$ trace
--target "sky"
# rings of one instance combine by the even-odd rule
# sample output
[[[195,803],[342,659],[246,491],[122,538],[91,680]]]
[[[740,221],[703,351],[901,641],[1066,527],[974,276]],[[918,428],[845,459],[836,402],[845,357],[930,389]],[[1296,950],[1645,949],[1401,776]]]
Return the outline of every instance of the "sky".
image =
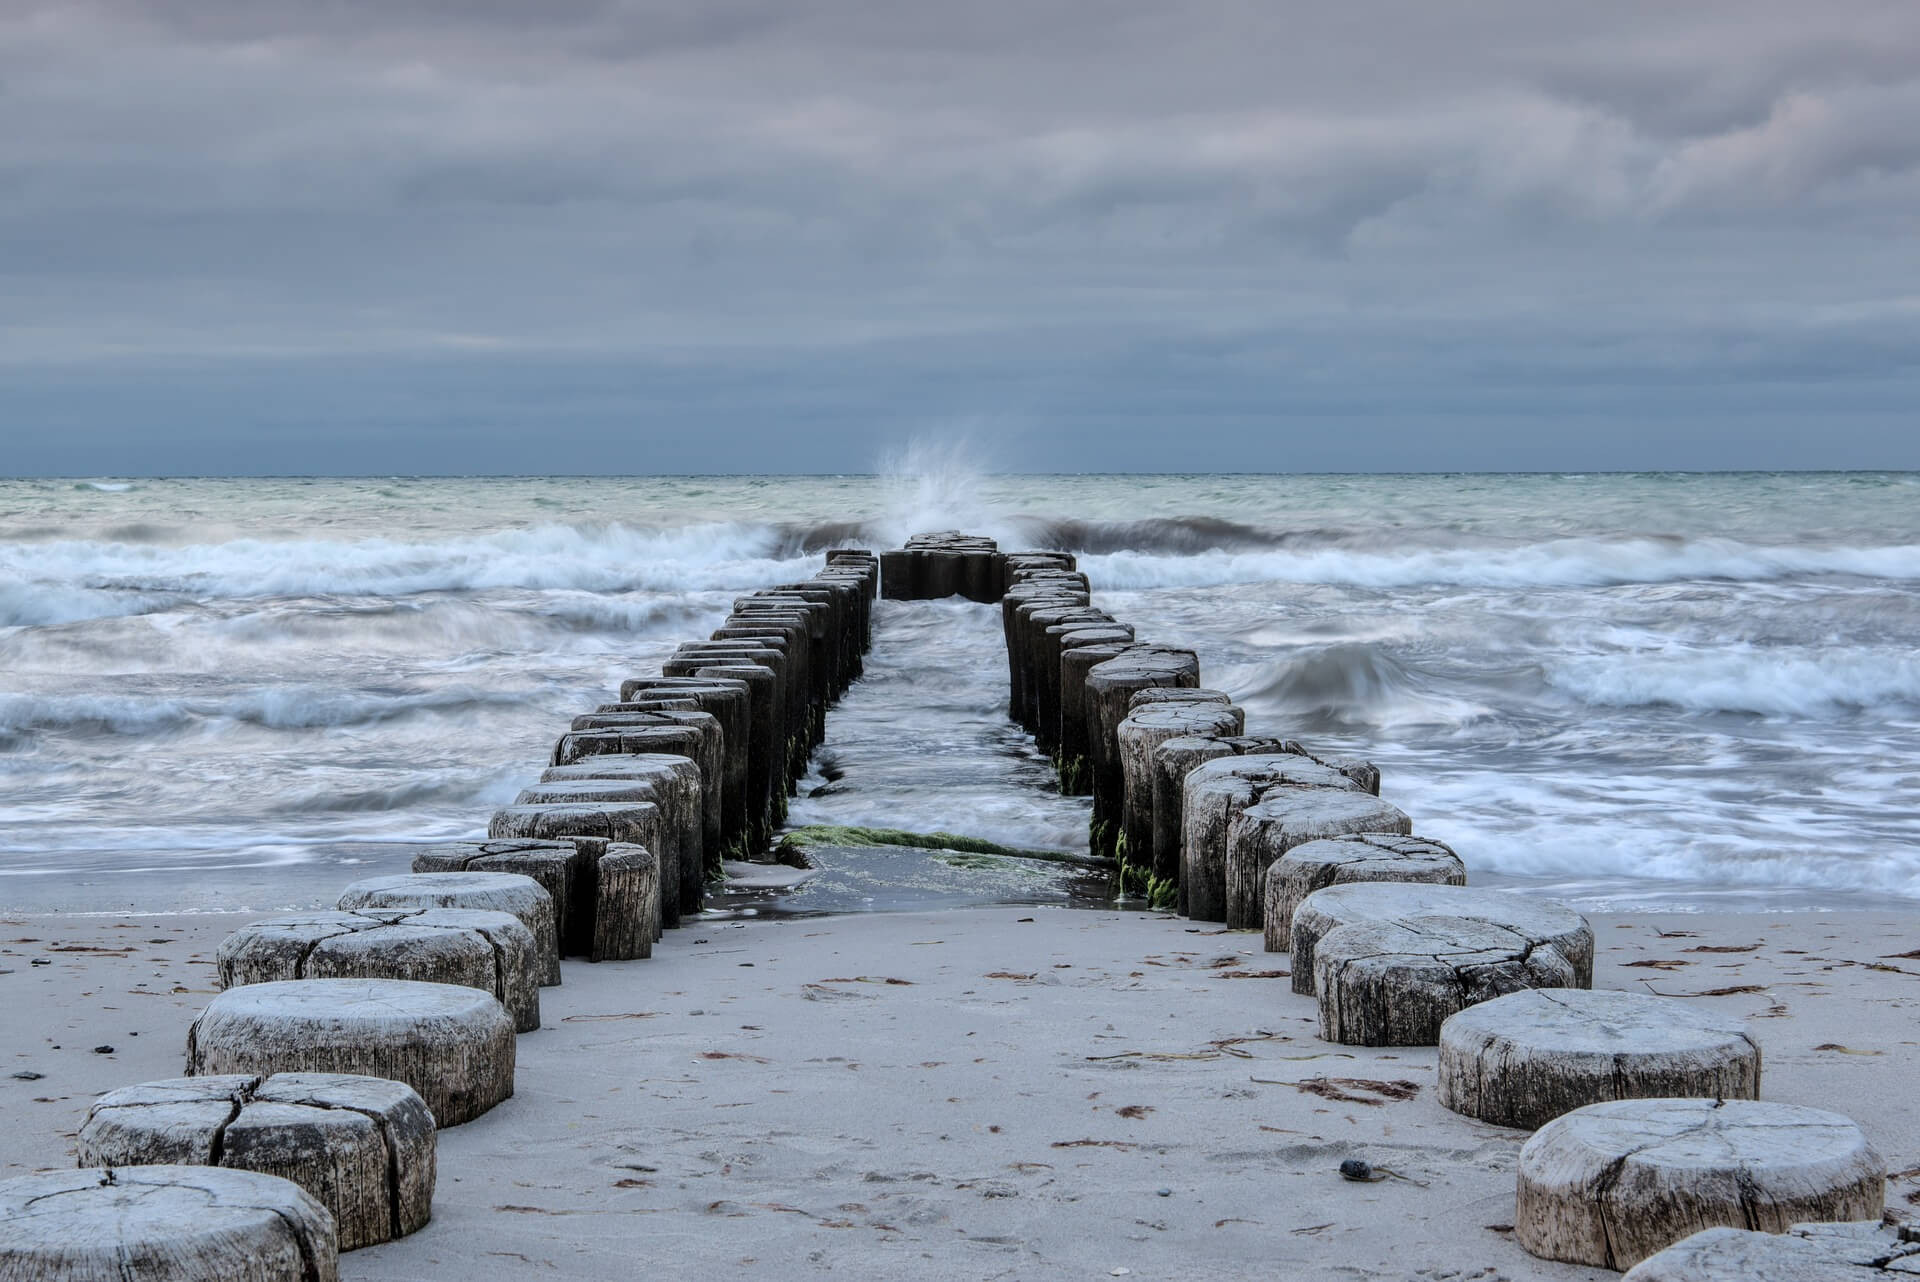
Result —
[[[1912,0],[1341,0],[140,0],[0,0],[0,475],[869,471],[899,441],[966,435],[1003,471],[1179,471],[1920,467],[1920,4]]]

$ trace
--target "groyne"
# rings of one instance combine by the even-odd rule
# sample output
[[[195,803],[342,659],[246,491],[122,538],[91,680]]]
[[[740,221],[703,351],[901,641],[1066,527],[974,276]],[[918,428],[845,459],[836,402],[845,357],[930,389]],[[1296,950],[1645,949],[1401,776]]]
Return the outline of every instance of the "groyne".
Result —
[[[1592,992],[1595,942],[1586,919],[1554,902],[1468,887],[1471,866],[1390,802],[1370,761],[1316,753],[1205,685],[1199,653],[1107,613],[1070,553],[1002,550],[989,538],[940,531],[883,552],[833,550],[814,577],[741,595],[721,623],[562,728],[541,776],[489,819],[486,839],[441,844],[416,856],[412,873],[346,886],[335,910],[270,918],[237,931],[219,951],[223,991],[187,1032],[187,1082],[139,1083],[96,1104],[78,1174],[50,1183],[0,1182],[0,1204],[59,1200],[59,1234],[0,1223],[0,1282],[56,1267],[75,1279],[108,1278],[122,1249],[207,1259],[199,1276],[218,1276],[239,1251],[276,1260],[259,1277],[330,1278],[336,1252],[413,1233],[428,1219],[437,1129],[476,1123],[513,1093],[517,1039],[541,1028],[539,988],[561,984],[563,956],[605,963],[644,962],[668,931],[697,920],[728,859],[766,859],[787,820],[787,804],[873,643],[876,603],[958,599],[999,608],[1007,662],[1007,714],[1054,763],[1060,792],[1089,799],[1088,862],[1116,869],[1116,893],[1188,919],[1256,933],[1266,951],[1290,954],[1293,993],[1317,1009],[1319,1038],[1333,1045],[1438,1047],[1441,1103],[1466,1117],[1537,1131],[1519,1159],[1515,1238],[1539,1257],[1622,1269],[1715,1226],[1785,1232],[1797,1219],[1870,1220],[1884,1199],[1885,1165],[1847,1118],[1760,1101],[1760,1055],[1744,1029],[1658,995]],[[218,1242],[197,1239],[188,1216],[130,1214],[123,1188],[161,1188],[180,1207],[225,1198],[245,1212]],[[1716,1149],[1665,1163],[1655,1197],[1613,1178],[1627,1162],[1711,1131]],[[385,1219],[344,1198],[336,1170],[352,1162],[378,1172],[395,1212]],[[210,1184],[205,1166],[247,1164],[290,1178]],[[1811,1163],[1773,1138],[1782,1127],[1817,1136],[1830,1155]],[[252,1107],[280,1093],[325,1119]],[[1742,1191],[1786,1189],[1764,1215]],[[112,1243],[113,1251],[75,1254],[68,1239]],[[966,834],[937,834],[948,849],[968,849]],[[1362,1161],[1345,1179],[1376,1178]]]

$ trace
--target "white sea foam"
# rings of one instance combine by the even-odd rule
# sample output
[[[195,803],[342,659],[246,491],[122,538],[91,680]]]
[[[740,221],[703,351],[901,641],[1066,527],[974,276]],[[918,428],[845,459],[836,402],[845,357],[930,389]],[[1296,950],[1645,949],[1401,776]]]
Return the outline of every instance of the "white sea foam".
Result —
[[[155,594],[202,597],[402,596],[430,592],[511,589],[572,589],[592,592],[742,590],[788,579],[813,566],[814,558],[782,559],[774,555],[778,537],[770,526],[717,523],[651,531],[614,523],[606,526],[549,525],[426,542],[379,538],[347,541],[246,539],[217,544],[173,546],[67,540],[0,547],[0,627],[93,618],[156,609]]]
[[[1848,575],[1905,581],[1920,580],[1920,544],[1880,546],[1763,546],[1725,539],[1613,539],[1580,538],[1512,546],[1426,547],[1391,553],[1333,548],[1164,556],[1125,552],[1081,557],[1081,565],[1094,581],[1115,589],[1178,588],[1275,581],[1380,588],[1443,586],[1507,589],[1602,586],[1704,580],[1767,581],[1803,575]]]
[[[456,714],[482,707],[524,703],[527,696],[504,690],[465,686],[423,691],[387,693],[346,690],[328,686],[305,684],[243,691],[214,698],[160,697],[137,695],[58,695],[0,694],[0,734],[73,730],[130,735],[162,733],[197,723],[235,722],[281,731],[377,724],[425,712]]]
[[[1591,704],[1611,707],[1666,706],[1697,712],[1725,712],[1804,717],[1920,703],[1920,656],[1909,650],[1877,648],[1769,649],[1743,645],[1714,649],[1679,649],[1570,658],[1549,665],[1548,683]]]

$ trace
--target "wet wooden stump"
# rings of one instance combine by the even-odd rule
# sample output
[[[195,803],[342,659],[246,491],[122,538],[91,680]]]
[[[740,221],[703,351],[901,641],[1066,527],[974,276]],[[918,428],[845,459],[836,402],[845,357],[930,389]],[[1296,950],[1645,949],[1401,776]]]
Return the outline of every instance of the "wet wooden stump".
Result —
[[[644,704],[657,699],[687,698],[697,702],[699,710],[714,716],[721,726],[725,762],[722,793],[721,838],[726,849],[743,846],[753,800],[757,795],[751,765],[754,730],[751,695],[744,679],[712,679],[702,682],[694,679],[661,677],[624,681],[621,690],[621,702],[600,707],[597,714],[644,710]]]
[[[1545,989],[1515,993],[1475,1006],[1449,1018],[1439,1031],[1438,1098],[1446,1108],[1493,1124],[1533,1130],[1574,1109],[1609,1100],[1651,1098],[1755,1099],[1760,1087],[1762,1054],[1740,1021],[1677,1000],[1642,993]]]
[[[1783,1235],[1724,1227],[1700,1231],[1642,1261],[1625,1274],[1622,1282],[1858,1282],[1920,1276],[1920,1232],[1910,1225],[1893,1226],[1876,1219],[1853,1222],[1799,1224]]]
[[[1228,843],[1233,824],[1245,810],[1260,803],[1269,790],[1281,787],[1314,788],[1360,794],[1358,785],[1337,771],[1292,752],[1222,756],[1195,766],[1186,777],[1181,807],[1182,817],[1180,877],[1186,914],[1195,920],[1226,921],[1228,910]]]
[[[335,906],[341,910],[446,908],[510,913],[524,924],[532,935],[539,985],[554,986],[561,984],[558,921],[553,897],[531,877],[511,873],[462,871],[402,874],[365,879],[349,884]]]
[[[50,1172],[0,1181],[0,1282],[297,1282],[338,1282],[336,1230],[327,1209],[296,1184],[270,1175],[213,1167],[157,1165]]]
[[[1198,657],[1190,650],[1151,644],[1139,644],[1088,670],[1085,685],[1088,758],[1092,782],[1092,852],[1097,855],[1114,855],[1121,836],[1123,780],[1117,734],[1120,723],[1126,719],[1133,694],[1154,687],[1199,687]]]
[[[533,933],[516,917],[504,912],[432,908],[370,908],[357,911],[325,911],[275,916],[241,926],[221,943],[215,957],[222,988],[295,980],[349,978],[408,980],[473,988],[491,994],[508,1011],[518,1032],[536,1031],[540,1025],[538,970]]]
[[[575,719],[573,729],[559,741],[548,765],[564,765],[582,758],[571,753],[568,742],[604,732],[623,736],[634,731],[645,733],[676,727],[696,732],[697,737],[676,755],[685,755],[700,767],[703,796],[701,849],[718,852],[725,847],[727,752],[722,728],[717,718],[704,712],[663,711],[639,713],[587,714]],[[656,751],[675,752],[669,748],[627,745],[622,741],[623,754]],[[588,755],[606,755],[602,750]]]
[[[489,824],[489,837],[586,840],[619,845],[637,845],[653,853],[659,883],[649,896],[657,906],[657,927],[677,927],[681,918],[683,874],[674,842],[662,840],[663,821],[659,807],[654,802],[606,802],[602,803],[556,803],[509,807],[496,811]],[[599,865],[606,852],[601,848],[591,848],[593,882],[583,887],[588,893],[585,910],[591,913],[593,938],[600,939],[602,922],[609,912],[633,906],[626,898],[614,904],[603,900]],[[593,960],[626,960],[650,955],[650,942],[646,951],[627,954],[601,952],[596,943],[592,950]]]
[[[1128,713],[1115,730],[1122,779],[1120,848],[1124,853],[1124,863],[1142,868],[1170,889],[1178,876],[1177,858],[1170,852],[1157,851],[1154,838],[1154,753],[1162,743],[1175,738],[1197,736],[1224,738],[1238,736],[1244,728],[1244,713],[1223,694],[1196,688],[1165,691],[1158,689],[1138,691]],[[1159,699],[1162,693],[1201,696],[1189,699]]]
[[[1524,989],[1572,986],[1575,976],[1573,965],[1547,942],[1514,929],[1481,920],[1428,916],[1401,921],[1363,922],[1340,926],[1320,939],[1312,962],[1319,1014],[1319,1037],[1332,1043],[1368,1046],[1426,1046],[1436,1044],[1444,1020],[1476,1004]]]
[[[522,790],[515,798],[515,806],[651,804],[660,811],[651,842],[641,843],[654,852],[662,868],[679,880],[661,882],[660,894],[677,893],[679,910],[683,915],[699,911],[704,892],[704,879],[703,850],[704,846],[703,799],[697,787],[686,789],[687,779],[662,766],[632,767],[613,777],[615,769],[606,762],[629,762],[630,758],[609,756],[568,767],[550,767],[539,783]],[[598,772],[602,777],[550,777],[562,772]],[[692,780],[697,786],[698,770],[692,767]]]
[[[209,1165],[253,1171],[293,1181],[325,1206],[333,1217],[340,1252],[403,1238],[429,1222],[436,1175],[436,1125],[423,1099],[404,1083],[379,1078],[339,1074],[285,1073],[273,1076],[224,1075],[153,1082],[114,1090],[95,1101],[79,1133],[76,1148],[80,1166],[118,1167],[157,1164]]]
[[[1266,876],[1269,868],[1293,848],[1311,841],[1360,833],[1410,834],[1411,819],[1394,806],[1363,790],[1346,775],[1341,777],[1350,787],[1338,788],[1315,784],[1297,785],[1284,782],[1263,790],[1256,803],[1244,809],[1229,825],[1225,856],[1226,923],[1232,929],[1251,929],[1263,926]]]
[[[1057,769],[1063,795],[1091,796],[1093,789],[1093,772],[1088,711],[1087,674],[1094,668],[1135,649],[1136,642],[1126,641],[1077,646],[1062,650],[1057,684],[1059,711]]]
[[[1182,848],[1184,824],[1184,795],[1186,779],[1201,763],[1229,756],[1268,755],[1287,751],[1290,741],[1264,737],[1244,736],[1184,735],[1164,740],[1153,749],[1150,767],[1152,782],[1152,812],[1151,847],[1155,876],[1177,883],[1174,910],[1184,916],[1188,913],[1187,892],[1182,876]]]
[[[1353,883],[1328,887],[1311,893],[1295,907],[1291,937],[1292,987],[1297,994],[1314,995],[1314,955],[1319,940],[1336,927],[1357,922],[1400,922],[1431,916],[1479,920],[1510,929],[1523,936],[1544,941],[1572,964],[1576,976],[1570,987],[1592,988],[1594,942],[1591,927],[1581,915],[1559,903],[1514,892],[1420,883]]]
[[[286,1072],[359,1074],[403,1082],[420,1094],[442,1130],[474,1119],[512,1095],[516,1040],[512,1020],[493,996],[465,986],[384,979],[310,979],[247,985],[217,995],[189,1029],[187,1045],[187,1075],[242,1074],[265,1076]]]
[[[416,854],[411,865],[413,873],[428,874],[469,871],[523,875],[537,882],[552,899],[561,955],[577,955],[590,951],[594,852],[571,840],[499,840],[446,843],[429,847]]]
[[[1855,1122],[1834,1112],[1751,1100],[1635,1099],[1594,1104],[1559,1117],[1537,1131],[1520,1151],[1515,1236],[1524,1249],[1537,1257],[1622,1271],[1705,1228],[1726,1227],[1781,1233],[1802,1222],[1858,1221],[1880,1217],[1885,1199],[1885,1166]]]
[[[1432,839],[1396,833],[1367,832],[1305,842],[1292,848],[1270,866],[1265,876],[1263,926],[1266,952],[1289,952],[1294,910],[1307,895],[1332,885],[1365,882],[1412,882],[1464,886],[1468,883],[1463,863],[1447,845]]]

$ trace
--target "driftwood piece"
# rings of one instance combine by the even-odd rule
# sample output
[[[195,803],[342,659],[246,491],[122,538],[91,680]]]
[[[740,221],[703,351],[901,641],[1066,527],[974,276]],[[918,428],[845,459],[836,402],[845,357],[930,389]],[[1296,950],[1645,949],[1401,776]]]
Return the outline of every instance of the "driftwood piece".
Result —
[[[1761,1052],[1740,1021],[1670,998],[1641,993],[1562,989],[1519,992],[1478,1005],[1449,1018],[1439,1032],[1438,1099],[1448,1109],[1495,1124],[1533,1130],[1576,1108],[1608,1100],[1646,1098],[1757,1099],[1761,1074]]]
[[[56,1171],[0,1181],[0,1282],[338,1282],[337,1246],[333,1221],[324,1206],[293,1182],[254,1172],[202,1166],[153,1165]]]
[[[1877,1220],[1796,1225],[1784,1235],[1718,1226],[1698,1232],[1640,1262],[1625,1274],[1622,1282],[1865,1282],[1920,1277],[1920,1234],[1910,1226],[1894,1227]]]
[[[523,923],[531,933],[540,985],[553,987],[561,982],[558,942],[558,923],[553,898],[538,882],[522,874],[461,871],[401,874],[365,879],[349,884],[335,906],[343,910],[394,908],[408,909],[447,908],[510,913]]]
[[[1885,1198],[1885,1166],[1854,1121],[1833,1112],[1768,1102],[1658,1099],[1597,1103],[1559,1117],[1536,1132],[1520,1151],[1515,1236],[1526,1251],[1542,1258],[1623,1270],[1703,1229],[1728,1226],[1778,1234],[1801,1222],[1862,1220],[1880,1216]]]
[[[1337,771],[1290,751],[1224,757],[1198,764],[1186,777],[1183,796],[1180,876],[1188,915],[1196,920],[1225,921],[1227,917],[1227,852],[1230,827],[1244,810],[1259,803],[1271,787],[1287,786],[1358,792],[1358,785]]]
[[[1419,883],[1354,883],[1331,886],[1310,894],[1295,907],[1291,937],[1292,987],[1297,994],[1314,995],[1313,961],[1316,944],[1328,931],[1350,922],[1407,920],[1427,916],[1476,919],[1511,928],[1519,934],[1549,943],[1575,967],[1575,988],[1591,988],[1594,946],[1591,928],[1583,917],[1560,903],[1515,892]]]
[[[1313,963],[1318,1000],[1320,1038],[1340,1044],[1372,1046],[1434,1046],[1445,1020],[1470,1006],[1522,989],[1569,986],[1575,977],[1572,965],[1545,940],[1488,921],[1428,916],[1401,922],[1359,922],[1339,927],[1320,938]]]
[[[397,979],[472,987],[491,994],[506,1008],[519,1032],[539,1029],[538,966],[533,935],[519,919],[505,912],[431,908],[372,908],[356,911],[324,911],[271,917],[240,927],[223,941],[215,955],[222,988],[297,979],[344,978]]]
[[[1280,784],[1262,788],[1257,801],[1240,812],[1228,826],[1224,862],[1227,926],[1238,930],[1263,926],[1266,871],[1294,847],[1321,839],[1363,833],[1410,834],[1412,821],[1402,810],[1358,788],[1355,782],[1342,774],[1343,786]]]
[[[1120,848],[1128,864],[1144,868],[1169,885],[1179,876],[1175,852],[1157,850],[1154,841],[1154,755],[1160,745],[1172,739],[1190,737],[1233,737],[1244,730],[1244,711],[1218,692],[1192,688],[1157,687],[1136,692],[1128,713],[1115,730],[1121,777]],[[1163,698],[1167,696],[1198,696],[1193,698]]]
[[[188,1075],[225,1074],[269,1075],[290,1072],[360,1074],[404,1082],[421,1095],[442,1130],[474,1119],[512,1095],[516,1047],[513,1022],[493,996],[464,986],[378,979],[311,979],[248,985],[215,996],[188,1033]]]
[[[333,1216],[340,1252],[404,1237],[428,1223],[435,1181],[436,1127],[426,1104],[408,1085],[386,1079],[339,1074],[287,1073],[263,1079],[249,1075],[224,1075],[153,1082],[112,1091],[95,1101],[77,1137],[79,1165],[111,1167],[165,1163],[220,1166],[255,1171],[293,1181],[320,1201]]]
[[[1361,882],[1416,882],[1465,886],[1467,880],[1463,863],[1445,843],[1405,834],[1368,832],[1310,841],[1293,847],[1269,867],[1265,877],[1263,925],[1266,952],[1289,952],[1294,909],[1307,895],[1331,885]]]

